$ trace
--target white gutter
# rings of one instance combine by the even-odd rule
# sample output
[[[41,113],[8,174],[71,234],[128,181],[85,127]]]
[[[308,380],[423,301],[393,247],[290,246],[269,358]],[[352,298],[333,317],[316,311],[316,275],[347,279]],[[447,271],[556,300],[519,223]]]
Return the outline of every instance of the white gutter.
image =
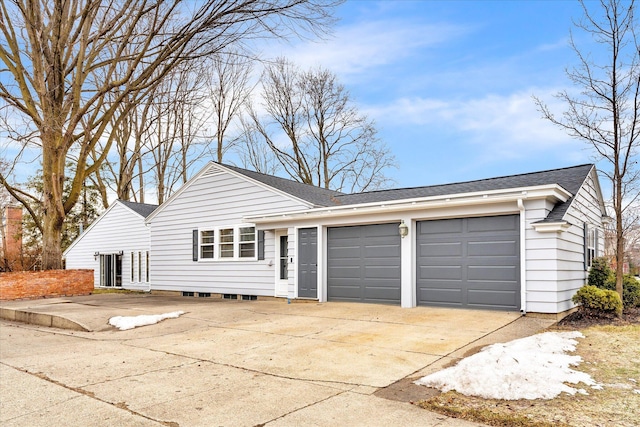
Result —
[[[349,216],[356,214],[361,214],[387,212],[394,212],[441,207],[468,205],[477,205],[500,202],[512,202],[524,198],[551,198],[564,202],[572,195],[558,185],[549,185],[519,189],[499,190],[419,198],[395,200],[383,202],[366,203],[342,206],[335,206],[254,216],[245,216],[244,220],[254,223],[269,223],[286,222],[295,219],[304,219]]]
[[[526,243],[526,224],[525,209],[523,199],[519,198],[517,201],[518,208],[520,212],[520,277],[521,289],[520,293],[521,303],[521,313],[526,315]]]

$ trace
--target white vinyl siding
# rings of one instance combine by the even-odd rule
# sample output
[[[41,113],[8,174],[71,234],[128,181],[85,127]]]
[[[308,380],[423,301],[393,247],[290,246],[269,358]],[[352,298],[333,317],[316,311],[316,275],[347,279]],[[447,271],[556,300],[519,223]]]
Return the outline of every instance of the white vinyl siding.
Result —
[[[241,228],[250,226],[244,224],[243,217],[253,215],[267,214],[291,210],[303,209],[309,206],[285,196],[262,185],[227,171],[216,165],[211,165],[184,188],[173,200],[169,200],[151,220],[151,258],[150,267],[154,273],[151,282],[151,289],[273,296],[275,292],[275,272],[276,260],[274,234],[271,230],[265,230],[265,260],[257,260],[257,242],[255,233],[251,241],[243,240]],[[227,229],[234,229],[233,244],[233,257],[228,260],[218,258],[213,263],[201,258],[193,262],[193,230],[201,231]],[[253,256],[246,258],[241,257],[241,248],[246,256],[253,245]],[[217,243],[222,242],[216,235]],[[199,255],[203,248],[200,244]],[[216,256],[220,250],[215,249]]]
[[[131,254],[149,250],[150,233],[149,228],[144,223],[144,218],[122,204],[116,201],[93,223],[72,245],[65,253],[66,263],[66,269],[94,269],[94,286],[100,286],[100,257],[94,257],[94,253],[107,254],[115,254],[123,252],[121,282],[122,288],[136,290],[147,289],[147,286],[137,282],[137,272],[133,279],[131,273],[137,270],[137,260],[132,264]]]
[[[602,214],[593,177],[594,171],[591,172],[575,197],[564,218],[571,226],[564,232],[539,233],[534,230],[530,223],[542,219],[543,210],[539,210],[527,209],[526,251],[527,281],[527,311],[545,313],[554,313],[563,312],[572,308],[571,296],[586,282],[587,273],[584,269],[585,255],[584,238],[584,226],[585,222],[598,231],[598,247],[594,249],[596,254],[603,254],[602,224],[601,220]]]

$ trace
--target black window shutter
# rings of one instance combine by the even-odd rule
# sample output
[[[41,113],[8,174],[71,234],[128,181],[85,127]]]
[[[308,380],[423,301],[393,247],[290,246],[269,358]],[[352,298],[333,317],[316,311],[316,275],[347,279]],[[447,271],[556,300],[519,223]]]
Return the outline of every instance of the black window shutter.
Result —
[[[193,261],[198,261],[198,253],[199,255],[198,246],[198,231],[199,230],[195,229],[192,232],[192,255]]]
[[[265,258],[265,231],[263,230],[259,230],[257,231],[258,237],[258,249],[257,247],[258,255],[258,260],[264,260]]]
[[[595,230],[594,253],[594,257],[598,257],[599,253],[598,251],[599,239],[599,233],[600,235],[599,229],[597,229]]]
[[[584,252],[584,270],[587,271],[588,269],[588,256],[589,251],[588,246],[588,225],[585,221],[583,228],[583,232],[584,236],[583,235],[584,241],[583,239],[584,248],[583,246]]]

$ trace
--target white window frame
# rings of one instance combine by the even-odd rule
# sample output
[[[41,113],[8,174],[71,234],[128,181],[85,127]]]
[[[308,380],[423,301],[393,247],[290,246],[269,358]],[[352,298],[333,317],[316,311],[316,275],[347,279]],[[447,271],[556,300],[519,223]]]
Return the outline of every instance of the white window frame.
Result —
[[[591,268],[594,259],[598,256],[597,244],[598,238],[597,239],[598,228],[590,224],[587,224],[587,243],[585,248],[587,261],[587,269]]]
[[[215,229],[198,229],[198,259],[206,260],[210,260],[215,259],[216,247],[215,243],[217,242],[216,231]],[[214,236],[210,236],[213,238],[213,242],[206,241],[208,242],[203,242],[203,235],[206,231],[208,233],[212,232]],[[211,256],[204,256],[203,247],[211,247],[212,252],[207,251],[207,253],[211,253]]]
[[[213,261],[217,262],[232,261],[256,261],[258,249],[258,231],[255,224],[244,224],[210,227],[202,227],[198,228],[198,262],[209,262]],[[246,228],[253,228],[253,240],[249,241],[241,241],[242,234],[240,230]],[[233,230],[233,242],[221,242],[221,230]],[[241,246],[247,244],[253,244],[253,254],[249,257],[241,257]],[[221,256],[222,245],[228,245],[233,244],[233,256],[229,257],[225,257]],[[202,246],[213,246],[213,257],[203,257]],[[203,232],[213,232],[213,243],[203,243]]]

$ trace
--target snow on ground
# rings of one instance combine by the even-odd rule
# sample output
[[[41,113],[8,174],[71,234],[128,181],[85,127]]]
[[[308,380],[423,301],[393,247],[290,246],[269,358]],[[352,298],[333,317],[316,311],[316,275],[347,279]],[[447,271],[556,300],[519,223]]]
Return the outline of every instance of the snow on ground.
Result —
[[[159,322],[165,319],[172,318],[177,318],[185,312],[183,311],[177,311],[173,312],[158,315],[154,315],[124,316],[116,316],[109,319],[109,324],[121,330],[126,330],[141,326],[151,325]]]
[[[580,332],[547,332],[524,338],[488,346],[477,353],[460,361],[457,365],[432,374],[422,378],[414,383],[439,389],[444,392],[453,390],[466,395],[508,400],[527,399],[551,399],[563,392],[571,394],[580,393],[586,394],[585,390],[572,387],[564,383],[576,384],[582,383],[593,388],[600,387],[588,374],[571,369],[570,366],[577,366],[582,360],[580,356],[565,354],[576,350],[577,338],[585,338]]]

